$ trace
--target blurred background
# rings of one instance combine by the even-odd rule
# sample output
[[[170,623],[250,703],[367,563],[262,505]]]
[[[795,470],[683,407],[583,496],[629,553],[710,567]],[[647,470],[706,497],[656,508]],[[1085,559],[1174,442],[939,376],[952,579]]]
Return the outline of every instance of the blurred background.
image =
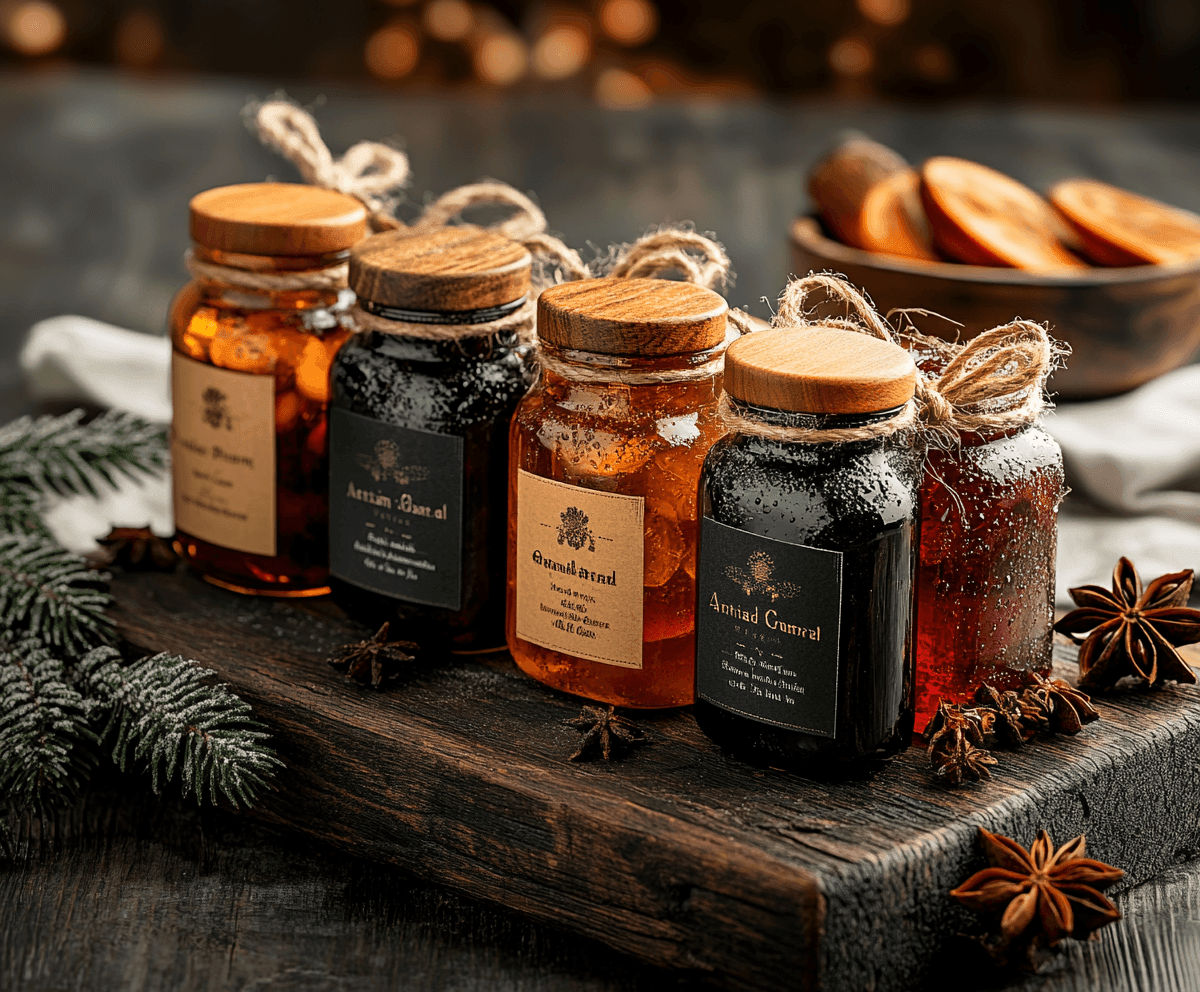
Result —
[[[233,73],[293,81],[366,82],[408,91],[439,89],[562,90],[588,94],[605,107],[634,107],[662,96],[685,94],[736,97],[836,94],[930,100],[970,97],[1088,101],[1197,98],[1196,63],[1200,50],[1200,5],[1192,0],[627,0],[500,0],[491,4],[459,0],[340,0],[336,3],[307,3],[300,0],[3,0],[0,23],[8,66],[34,68],[63,63],[117,67],[143,73]]]

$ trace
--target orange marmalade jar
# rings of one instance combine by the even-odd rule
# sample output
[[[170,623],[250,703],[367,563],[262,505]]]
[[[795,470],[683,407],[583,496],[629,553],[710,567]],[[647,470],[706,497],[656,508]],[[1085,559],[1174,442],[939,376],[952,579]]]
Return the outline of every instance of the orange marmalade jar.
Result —
[[[345,283],[349,249],[366,234],[366,211],[357,200],[339,193],[304,185],[265,183],[222,187],[199,194],[190,202],[190,224],[194,245],[189,264],[195,279],[178,294],[171,308],[173,422],[171,439],[176,545],[183,557],[210,582],[245,594],[307,596],[327,593],[327,412],[330,362],[348,335],[339,318],[354,300]]]
[[[530,676],[555,688],[600,701],[637,709],[690,705],[694,689],[694,631],[698,478],[706,452],[725,431],[717,413],[726,338],[726,302],[718,294],[689,283],[649,279],[591,279],[551,287],[541,295],[537,309],[542,368],[540,379],[516,409],[510,433],[507,642],[518,665]]]

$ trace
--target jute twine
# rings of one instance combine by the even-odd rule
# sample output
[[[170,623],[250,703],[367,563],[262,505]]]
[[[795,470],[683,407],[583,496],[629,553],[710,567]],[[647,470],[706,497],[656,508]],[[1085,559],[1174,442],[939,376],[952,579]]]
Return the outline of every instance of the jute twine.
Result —
[[[348,262],[342,262],[325,268],[284,273],[271,273],[257,272],[204,261],[196,257],[194,251],[188,249],[184,260],[189,273],[196,279],[225,284],[256,292],[337,291],[348,287]]]
[[[769,440],[791,443],[843,443],[884,438],[913,427],[917,422],[917,405],[911,400],[889,418],[853,427],[824,429],[772,424],[753,416],[745,416],[738,407],[745,408],[723,391],[718,406],[718,414],[731,432],[746,434]]]
[[[896,311],[909,325],[901,332],[875,309],[869,298],[843,277],[831,274],[812,274],[790,281],[781,296],[772,326],[803,328],[822,326],[869,334],[900,345],[903,338],[935,351],[949,361],[943,372],[935,377],[918,374],[916,391],[917,419],[927,439],[936,443],[952,443],[961,433],[1003,430],[1031,424],[1051,405],[1045,387],[1049,375],[1058,367],[1069,350],[1051,337],[1044,325],[1020,318],[986,331],[964,343],[955,343],[921,334],[912,325],[911,314],[938,316],[924,311]],[[809,300],[817,292],[846,306],[846,316],[814,319]]]

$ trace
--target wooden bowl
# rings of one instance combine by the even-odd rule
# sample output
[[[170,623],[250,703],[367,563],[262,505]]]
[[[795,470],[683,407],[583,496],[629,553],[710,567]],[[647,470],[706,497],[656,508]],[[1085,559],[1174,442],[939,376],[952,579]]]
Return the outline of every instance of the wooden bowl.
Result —
[[[855,285],[866,290],[883,314],[895,308],[924,308],[963,324],[961,329],[935,318],[915,318],[920,330],[952,339],[959,335],[965,338],[1018,317],[1049,323],[1053,335],[1073,348],[1065,368],[1056,373],[1050,385],[1064,400],[1098,398],[1124,392],[1187,363],[1200,349],[1200,261],[1170,266],[1153,265],[1083,270],[1080,274],[1042,275],[1019,270],[915,260],[866,252],[828,239],[815,218],[800,217],[791,228],[792,271],[798,275],[829,270],[843,274]]]

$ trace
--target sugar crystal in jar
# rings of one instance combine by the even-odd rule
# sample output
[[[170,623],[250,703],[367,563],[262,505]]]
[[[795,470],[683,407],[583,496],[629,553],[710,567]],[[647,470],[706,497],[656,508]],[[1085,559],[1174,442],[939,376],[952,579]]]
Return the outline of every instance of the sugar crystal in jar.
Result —
[[[246,594],[304,596],[327,593],[327,415],[330,363],[349,333],[340,321],[353,296],[344,285],[348,251],[366,232],[366,209],[353,197],[306,185],[260,183],[216,188],[195,196],[190,204],[193,281],[176,296],[171,309],[173,423],[171,443],[176,543],[185,560],[209,581]]]
[[[909,421],[917,369],[904,348],[862,334],[825,328],[763,330],[734,341],[726,356],[725,387],[730,434],[714,445],[705,460],[700,486],[695,719],[704,732],[725,749],[751,762],[812,773],[896,753],[909,745],[913,729],[912,591],[917,549],[921,456],[910,430],[893,428]]]
[[[358,299],[360,329],[340,351],[332,371],[330,568],[334,598],[345,610],[374,626],[388,620],[406,625],[424,643],[436,641],[452,648],[499,647],[504,644],[505,548],[507,532],[508,434],[511,415],[528,385],[524,343],[530,338],[533,320],[529,302],[531,257],[526,249],[495,232],[464,225],[419,232],[391,231],[365,239],[351,253],[350,280]]]
[[[680,706],[692,702],[698,477],[705,452],[724,431],[717,410],[726,337],[726,302],[718,294],[689,283],[650,279],[591,279],[555,286],[542,293],[537,310],[542,369],[539,381],[518,407],[510,434],[509,541],[507,640],[516,662],[527,674],[558,689],[611,704],[644,708]]]

